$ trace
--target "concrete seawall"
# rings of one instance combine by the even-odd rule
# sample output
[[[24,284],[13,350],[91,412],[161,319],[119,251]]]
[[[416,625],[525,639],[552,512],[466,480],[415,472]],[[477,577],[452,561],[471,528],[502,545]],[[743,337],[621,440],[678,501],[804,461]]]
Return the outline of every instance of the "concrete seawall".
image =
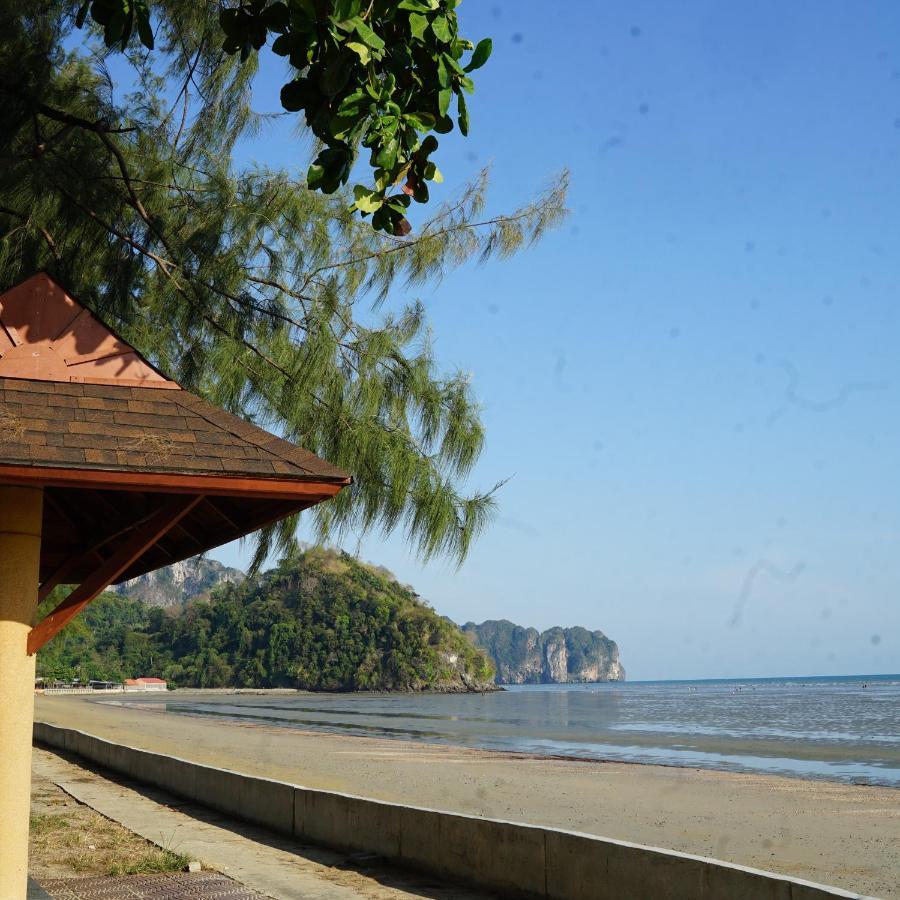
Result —
[[[220,769],[113,743],[76,730],[35,722],[34,742],[72,754],[100,767],[297,840],[350,851],[378,854],[393,862],[509,896],[563,900],[821,900],[825,898],[861,898],[858,894],[715,860],[580,833],[388,803],[342,793],[318,790]]]

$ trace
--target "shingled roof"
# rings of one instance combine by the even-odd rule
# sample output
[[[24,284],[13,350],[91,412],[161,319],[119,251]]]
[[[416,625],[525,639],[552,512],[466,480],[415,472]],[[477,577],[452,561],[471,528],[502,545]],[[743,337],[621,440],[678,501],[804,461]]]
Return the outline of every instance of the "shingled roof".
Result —
[[[185,391],[106,384],[58,383],[0,377],[0,467],[6,464],[152,473],[183,473],[270,478],[321,479],[345,482],[348,475],[315,455],[222,410]]]
[[[332,497],[352,480],[347,474],[313,454],[182,389],[74,299],[43,272],[0,296],[0,484],[35,485],[45,489],[41,562],[41,596],[59,583],[82,583],[65,616],[104,587],[206,551]],[[44,630],[28,646],[37,646],[60,626],[56,612],[34,631]]]
[[[347,474],[307,451],[238,417],[214,407],[168,379],[42,272],[0,297],[0,466],[7,464],[152,473],[176,473],[347,481]]]

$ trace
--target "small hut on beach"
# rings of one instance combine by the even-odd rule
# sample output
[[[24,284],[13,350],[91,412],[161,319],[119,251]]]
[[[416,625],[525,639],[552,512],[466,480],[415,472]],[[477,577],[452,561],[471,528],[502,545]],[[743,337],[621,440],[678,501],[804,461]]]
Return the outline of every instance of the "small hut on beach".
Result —
[[[0,296],[0,897],[10,900],[26,897],[32,723],[36,651],[108,586],[209,550],[334,496],[352,480],[348,475],[313,454],[201,400],[168,378],[45,274],[38,274]],[[78,586],[40,622],[34,622],[38,603],[58,584]]]

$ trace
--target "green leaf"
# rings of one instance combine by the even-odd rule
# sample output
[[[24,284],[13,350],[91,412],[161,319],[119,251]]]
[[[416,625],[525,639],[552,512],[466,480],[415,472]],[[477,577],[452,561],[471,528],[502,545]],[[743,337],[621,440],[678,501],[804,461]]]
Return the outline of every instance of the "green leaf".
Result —
[[[359,123],[365,117],[365,112],[357,108],[352,108],[342,111],[331,119],[329,125],[333,137],[343,140],[347,138],[350,133]]]
[[[459,78],[459,84],[464,90],[470,94],[474,92],[475,87],[474,83],[471,78],[465,77]]]
[[[369,101],[368,95],[363,91],[358,89],[345,97],[339,105],[338,110],[338,115],[344,115],[350,112],[356,112],[364,104],[368,105]]]
[[[449,22],[446,16],[437,16],[431,24],[431,28],[436,37],[443,43],[449,43],[452,36]]]
[[[75,23],[77,28],[81,29],[84,24],[88,10],[91,4],[91,0],[85,0],[85,1],[80,8],[76,16]]]
[[[280,98],[283,108],[288,111],[295,112],[309,107],[314,104],[316,98],[320,96],[309,79],[302,78],[286,83],[281,89]]]
[[[328,63],[319,79],[319,86],[323,93],[329,96],[333,96],[340,92],[346,85],[350,76],[354,61],[354,56],[351,52],[341,52]]]
[[[104,40],[107,47],[110,47],[121,40],[124,49],[130,35],[130,16],[127,26],[125,14],[121,8],[117,8],[112,14],[105,25],[104,34]]]
[[[358,16],[362,8],[362,0],[334,0],[333,7],[333,17],[336,22],[344,22]]]
[[[383,204],[383,198],[379,192],[367,188],[361,185],[355,185],[354,190],[355,203],[352,206],[364,213],[373,213],[380,209]]]
[[[424,40],[424,35],[429,23],[426,16],[416,13],[412,13],[409,18],[411,32],[413,37],[419,40]]]
[[[368,46],[374,50],[379,51],[385,49],[385,43],[362,19],[357,17],[353,21],[354,29],[359,36]]]
[[[442,55],[437,57],[437,66],[438,82],[443,89],[451,86],[451,76]]]
[[[465,68],[465,72],[470,72],[480,68],[487,62],[492,52],[492,40],[488,37],[479,42],[474,51],[471,60]]]
[[[386,170],[380,168],[375,170],[375,185],[377,190],[381,192],[385,191],[389,187],[392,182],[390,175]]]
[[[357,42],[348,42],[345,46],[355,52],[359,57],[363,65],[368,64],[371,58],[369,47],[364,44]]]
[[[353,160],[353,153],[349,146],[344,144],[324,148],[318,155],[308,174],[308,179],[313,177],[314,187],[327,194],[333,193],[348,180]],[[321,168],[321,175],[315,168]]]
[[[292,18],[292,26],[299,31],[302,27],[306,31],[305,26],[313,24],[317,16],[314,0],[292,0],[291,6]]]
[[[446,116],[449,109],[450,104],[453,92],[451,88],[448,87],[441,90],[438,95],[439,103],[439,110],[441,117]]]
[[[466,103],[464,98],[464,94],[460,93],[458,95],[458,122],[461,133],[465,136],[467,136],[469,132],[469,116]]]
[[[425,178],[436,183],[443,183],[444,179],[442,174],[438,168],[433,162],[430,162],[425,165],[424,174]]]
[[[219,16],[219,20],[220,26],[225,35],[232,38],[237,38],[241,31],[238,21],[238,10],[233,8],[221,8]]]
[[[394,195],[387,199],[387,205],[392,209],[400,213],[405,213],[406,209],[411,205],[411,198],[405,192],[404,194]]]
[[[289,27],[290,15],[289,11],[285,3],[279,0],[265,8],[262,14],[261,18],[267,29],[275,32],[282,33],[286,31]]]
[[[272,45],[272,50],[276,55],[283,56],[288,56],[291,52],[293,48],[293,36],[288,34],[280,34],[275,40]]]
[[[150,14],[146,4],[140,3],[135,5],[138,34],[141,42],[146,48],[150,50],[154,49],[154,38],[150,20]]]
[[[435,124],[435,119],[431,114],[423,112],[407,113],[403,118],[419,131],[426,132],[432,130]]]
[[[320,165],[314,164],[309,167],[307,174],[307,186],[314,191],[320,187],[324,174],[324,168]]]
[[[388,206],[384,205],[373,215],[372,226],[377,232],[379,230],[388,232],[392,232],[392,227],[390,219],[390,210]]]
[[[399,117],[392,115],[383,115],[380,119],[380,124],[383,135],[391,136],[395,135],[400,123]]]
[[[441,58],[449,68],[461,76],[465,76],[465,71],[457,60],[451,55],[447,53],[442,53]]]
[[[435,125],[434,130],[439,133],[443,134],[451,132],[453,129],[453,122],[449,115],[447,115],[438,119]]]
[[[397,140],[392,140],[383,145],[376,156],[375,164],[389,172],[396,166],[399,147]]]

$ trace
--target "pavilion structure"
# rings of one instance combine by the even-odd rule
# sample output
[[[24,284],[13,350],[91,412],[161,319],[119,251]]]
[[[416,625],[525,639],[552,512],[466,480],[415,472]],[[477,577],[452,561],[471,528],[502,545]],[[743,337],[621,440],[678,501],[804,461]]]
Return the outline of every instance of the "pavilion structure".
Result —
[[[15,900],[26,896],[35,653],[106,587],[209,550],[334,496],[352,481],[348,475],[309,452],[192,395],[162,373],[45,274],[38,274],[0,296],[0,898]],[[37,606],[57,585],[77,585],[50,613],[36,623]]]

